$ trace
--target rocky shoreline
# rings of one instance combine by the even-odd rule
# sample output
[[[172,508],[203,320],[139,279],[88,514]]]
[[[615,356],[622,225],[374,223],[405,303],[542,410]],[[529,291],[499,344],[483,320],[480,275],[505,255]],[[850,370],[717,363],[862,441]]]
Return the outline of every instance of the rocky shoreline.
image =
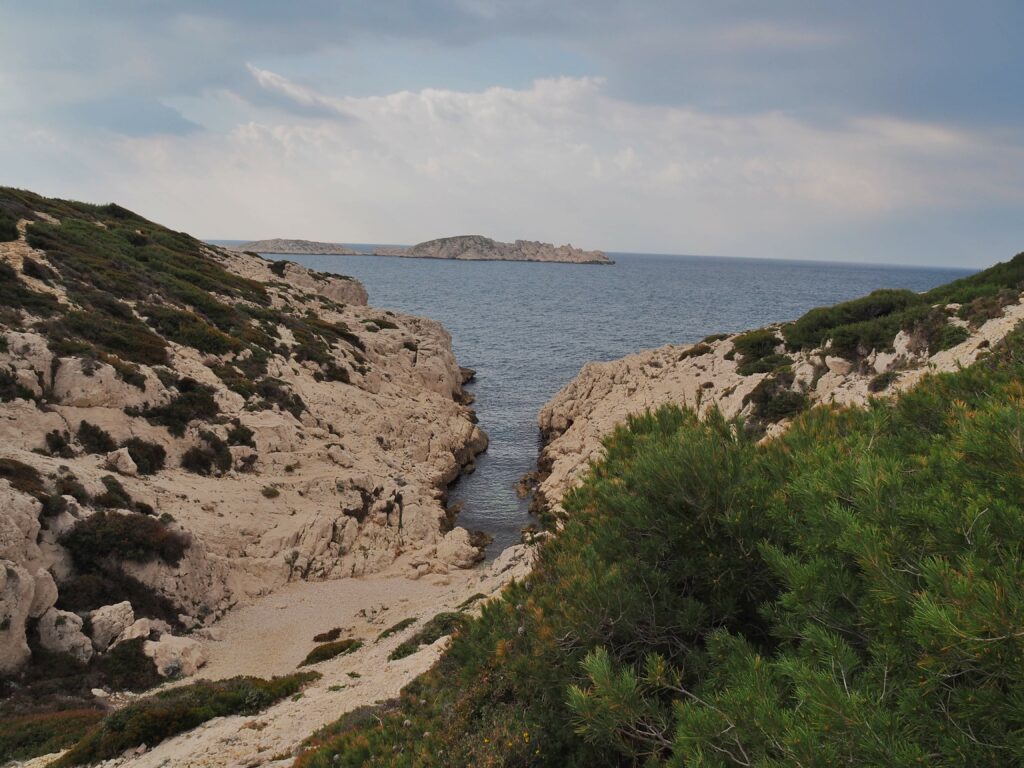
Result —
[[[148,654],[174,657],[173,669],[191,668],[196,639],[177,635],[211,626],[228,611],[297,580],[325,580],[386,572],[414,579],[472,566],[483,557],[477,540],[453,523],[446,507],[447,488],[488,444],[466,400],[448,332],[432,320],[372,309],[359,282],[192,242],[187,246],[201,268],[268,297],[266,328],[278,336],[277,347],[265,349],[231,343],[184,310],[161,310],[179,322],[193,323],[226,349],[216,354],[180,342],[180,325],[159,340],[167,364],[129,363],[100,350],[76,354],[50,333],[53,323],[27,310],[0,323],[0,367],[5,389],[0,405],[0,562],[4,566],[0,602],[5,620],[0,635],[0,667],[9,674],[28,662],[32,637],[50,652],[77,654],[84,662],[133,637],[146,638]],[[81,608],[82,558],[69,549],[76,528],[107,536],[105,524],[148,527],[182,547],[170,557],[95,553],[98,570],[139,585],[159,604],[176,608],[158,620],[132,598]],[[63,257],[29,242],[35,225],[62,230],[62,209],[39,197],[23,214],[16,241],[0,243],[0,265],[27,303],[40,295],[76,322],[83,318],[71,283],[62,281]],[[154,294],[142,305],[109,298],[141,334],[150,332],[134,318],[157,313]],[[259,380],[245,377],[255,348],[267,371]],[[139,241],[165,235],[147,223],[137,229]],[[330,347],[313,335],[321,329],[339,339]],[[159,467],[143,465],[143,457],[159,456]],[[219,293],[214,306],[231,307]],[[98,220],[97,231],[117,225]]]
[[[758,414],[758,386],[776,378],[772,372],[743,372],[743,355],[737,353],[737,339],[762,331],[777,334],[780,325],[758,331],[714,336],[692,345],[669,345],[607,362],[591,362],[543,407],[537,419],[542,441],[537,471],[523,479],[524,487],[533,489],[532,513],[562,515],[561,499],[603,455],[602,440],[631,416],[669,404],[691,407],[703,413],[717,407],[727,417],[742,416],[759,426],[769,438],[786,428],[790,417],[768,418]],[[1001,310],[1001,315],[969,329],[965,322],[951,318],[950,326],[964,329],[964,341],[933,354],[908,332],[898,332],[891,352],[873,351],[857,364],[835,354],[830,348],[821,348],[790,352],[792,376],[779,391],[806,399],[806,408],[818,404],[863,407],[871,397],[888,397],[913,387],[925,374],[955,371],[974,362],[984,351],[1000,341],[1024,319],[1024,304],[1020,295]],[[769,353],[780,355],[786,352],[781,339]],[[953,313],[959,304],[939,308]]]

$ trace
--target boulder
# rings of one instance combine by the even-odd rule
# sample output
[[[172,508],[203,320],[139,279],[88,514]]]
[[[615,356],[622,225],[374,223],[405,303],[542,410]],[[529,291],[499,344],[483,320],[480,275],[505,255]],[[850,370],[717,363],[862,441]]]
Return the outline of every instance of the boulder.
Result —
[[[30,650],[27,644],[25,626],[33,599],[34,581],[30,574],[23,568],[8,560],[0,560],[0,672],[5,674],[14,672],[30,658]]]
[[[93,647],[91,641],[82,631],[83,620],[76,614],[51,607],[39,620],[39,634],[42,647],[56,653],[65,653],[84,663],[88,662],[93,654]]]
[[[137,465],[130,455],[127,448],[121,448],[107,454],[105,460],[105,466],[109,469],[123,475],[132,476],[136,476],[138,473]]]
[[[190,638],[168,635],[164,635],[157,641],[147,641],[144,645],[144,653],[153,660],[159,674],[165,677],[186,677],[193,674],[206,663],[202,648],[199,642]]]
[[[481,549],[473,545],[469,532],[465,528],[457,527],[444,536],[442,540],[437,544],[436,558],[446,565],[458,568],[468,568],[483,559],[484,555]]]
[[[90,615],[92,644],[96,651],[103,652],[126,630],[134,624],[135,618],[134,612],[130,602],[125,601],[115,604],[109,605],[93,610]]]
[[[113,647],[124,642],[139,638],[148,639],[151,633],[155,628],[153,622],[148,618],[139,618],[121,632],[110,647]]]
[[[30,618],[39,618],[57,602],[58,590],[53,577],[45,568],[39,568],[34,577],[34,592],[29,613]]]
[[[836,374],[842,376],[848,375],[852,368],[851,362],[841,357],[825,356],[825,363],[830,373]]]

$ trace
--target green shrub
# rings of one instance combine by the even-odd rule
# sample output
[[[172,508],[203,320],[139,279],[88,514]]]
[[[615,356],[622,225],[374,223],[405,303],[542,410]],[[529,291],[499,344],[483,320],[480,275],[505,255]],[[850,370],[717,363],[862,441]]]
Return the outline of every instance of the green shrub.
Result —
[[[50,268],[38,261],[29,257],[24,257],[22,267],[22,273],[27,276],[41,281],[47,284],[51,284],[57,279],[57,275]]]
[[[414,617],[409,617],[398,622],[380,633],[377,638],[378,642],[385,639],[406,629],[416,623],[417,619]]]
[[[218,355],[240,350],[243,345],[239,340],[223,332],[194,313],[180,310],[168,306],[148,305],[141,309],[151,326],[164,337],[184,346],[191,347],[203,353]]]
[[[327,642],[317,646],[309,652],[299,666],[306,666],[316,664],[336,657],[340,655],[351,653],[362,647],[362,643],[359,639],[348,638],[346,639]]]
[[[137,437],[132,437],[122,443],[121,447],[126,448],[137,467],[140,474],[147,475],[154,474],[164,468],[166,457],[166,450],[159,444],[147,441]]]
[[[7,308],[23,310],[31,314],[45,317],[54,312],[59,310],[59,304],[51,294],[37,292],[28,288],[18,277],[17,273],[11,266],[4,262],[0,262],[0,308]]]
[[[876,400],[865,410],[818,407],[802,415],[783,436],[760,444],[740,425],[712,412],[705,420],[671,407],[631,419],[605,442],[605,457],[566,498],[565,528],[545,545],[527,582],[514,584],[457,635],[437,666],[407,687],[400,698],[368,716],[345,718],[319,733],[297,767],[431,766],[442,753],[447,766],[916,765],[1016,765],[1024,716],[1017,702],[1024,687],[1024,593],[1019,586],[1024,564],[1024,481],[1019,470],[1024,414],[1018,404],[1024,378],[1024,332],[1019,331],[977,363],[957,373],[932,376],[898,398]]]
[[[79,424],[76,434],[76,437],[79,443],[86,452],[92,454],[105,454],[115,450],[117,446],[110,434],[100,427],[83,420]]]
[[[898,380],[898,374],[893,371],[887,371],[873,377],[868,384],[868,391],[872,393],[877,393],[887,390],[894,382]]]
[[[7,480],[16,490],[33,496],[40,499],[46,496],[46,489],[41,476],[34,467],[12,458],[0,458],[0,478]]]
[[[166,621],[171,627],[180,627],[178,616],[184,611],[172,601],[148,586],[119,570],[106,567],[106,563],[96,563],[92,561],[84,564],[86,572],[75,575],[61,582],[57,603],[58,609],[78,612],[85,612],[127,600],[131,603],[137,617],[146,617]]]
[[[0,209],[0,242],[15,241],[19,239],[19,234],[17,228],[17,219],[6,210]]]
[[[0,761],[23,760],[60,751],[73,745],[103,718],[103,711],[96,709],[73,709],[54,712],[28,714],[0,719]]]
[[[52,430],[45,435],[45,441],[46,451],[49,455],[64,458],[73,458],[74,452],[69,443],[69,435],[66,431]]]
[[[153,659],[145,653],[144,645],[148,638],[138,637],[121,643],[93,659],[91,665],[101,677],[106,685],[114,690],[143,691],[158,685],[162,680]]]
[[[317,634],[312,638],[315,643],[333,642],[339,638],[342,631],[341,627],[335,627],[330,630]]]
[[[793,374],[785,371],[765,378],[744,398],[744,404],[753,402],[753,417],[762,423],[775,422],[795,416],[808,406],[807,394],[791,390],[794,379]]]
[[[234,446],[248,446],[256,449],[253,430],[241,423],[236,417],[228,429],[227,436],[227,444]]]
[[[427,621],[421,629],[394,649],[389,656],[390,661],[407,657],[417,652],[421,646],[432,644],[442,637],[453,634],[464,628],[467,622],[467,618],[464,614],[457,612],[442,612]]]
[[[93,499],[94,503],[98,506],[109,509],[135,509],[135,505],[130,495],[117,478],[111,475],[107,475],[100,478],[105,490]]]
[[[928,301],[923,296],[912,291],[883,289],[875,291],[865,297],[827,307],[812,309],[796,321],[782,328],[787,345],[792,349],[804,349],[822,347],[831,337],[834,346],[844,352],[856,349],[858,344],[877,344],[878,338],[887,339],[889,344],[900,326],[900,321],[881,322],[894,316],[911,307],[928,305]],[[842,341],[837,344],[835,336],[842,329]]]
[[[174,437],[183,437],[188,425],[192,420],[208,421],[220,412],[213,395],[215,390],[208,386],[186,377],[178,381],[178,394],[167,404],[148,408],[139,414],[146,418],[150,423],[165,426]]]
[[[968,339],[970,335],[967,329],[956,325],[948,324],[943,326],[941,330],[936,335],[929,346],[930,353],[933,354],[956,346],[962,343]]]
[[[118,756],[127,749],[144,744],[152,747],[166,739],[191,729],[213,718],[234,715],[251,715],[297,692],[307,683],[318,678],[317,674],[306,672],[266,680],[250,677],[237,677],[216,682],[202,681],[160,692],[129,704],[109,715],[74,747],[54,763],[54,767],[83,765]]]
[[[17,399],[34,400],[35,396],[33,392],[20,383],[12,371],[4,370],[0,369],[0,402],[9,402]]]
[[[268,499],[273,499],[279,497],[280,493],[279,489],[273,486],[264,486],[261,490],[261,494]]]
[[[57,351],[63,354],[81,354],[81,342],[88,342],[100,350],[117,356],[125,360],[150,365],[166,364],[168,359],[165,341],[132,315],[128,306],[118,301],[102,302],[97,299],[100,294],[93,294],[86,300],[91,302],[91,310],[76,310],[68,312],[61,318],[52,321],[47,329],[47,335],[72,341],[73,347],[57,345]],[[103,307],[103,311],[96,311],[96,305]]]
[[[288,264],[293,263],[286,260],[276,260],[269,263],[269,268],[273,274],[283,278],[285,274]]]
[[[183,455],[181,461],[181,467],[190,472],[206,476],[211,475],[213,468],[213,458],[210,452],[199,446],[192,446]]]
[[[204,445],[189,448],[182,457],[181,466],[187,470],[202,475],[209,475],[215,469],[222,473],[230,470],[232,463],[232,457],[227,444],[213,432],[205,430],[200,435]]]
[[[260,380],[256,387],[257,393],[267,404],[276,405],[282,410],[290,413],[298,419],[306,408],[305,404],[299,395],[295,394],[282,380],[267,377]]]
[[[709,353],[713,350],[708,344],[702,343],[698,343],[682,351],[677,359],[680,361],[694,357],[699,357]]]
[[[122,513],[100,509],[91,516],[82,520],[60,537],[60,542],[67,550],[76,566],[88,573],[102,567],[106,558],[147,562],[158,559],[171,565],[177,565],[190,543],[186,534],[170,529],[153,517],[136,513]]]

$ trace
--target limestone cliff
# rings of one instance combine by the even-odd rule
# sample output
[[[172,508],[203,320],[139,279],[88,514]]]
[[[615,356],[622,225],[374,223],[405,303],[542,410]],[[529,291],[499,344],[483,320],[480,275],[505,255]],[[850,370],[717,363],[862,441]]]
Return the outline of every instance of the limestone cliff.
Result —
[[[402,257],[465,260],[495,260],[556,262],[590,264],[613,264],[602,251],[585,251],[570,245],[555,246],[548,243],[520,240],[510,243],[499,242],[479,235],[465,235],[427,241],[408,248],[380,248],[374,251],[374,255],[397,256]]]
[[[158,620],[166,630],[209,624],[231,607],[297,579],[329,579],[387,570],[412,576],[470,566],[480,556],[465,530],[452,529],[445,510],[446,487],[488,442],[462,396],[462,379],[446,330],[431,320],[372,309],[358,281],[214,247],[166,229],[117,206],[90,206],[0,187],[0,218],[13,222],[0,247],[0,671],[13,671],[29,657],[27,641],[51,623],[50,649],[78,653],[83,617],[104,616],[103,641],[83,641],[83,659],[111,640],[111,617]]]

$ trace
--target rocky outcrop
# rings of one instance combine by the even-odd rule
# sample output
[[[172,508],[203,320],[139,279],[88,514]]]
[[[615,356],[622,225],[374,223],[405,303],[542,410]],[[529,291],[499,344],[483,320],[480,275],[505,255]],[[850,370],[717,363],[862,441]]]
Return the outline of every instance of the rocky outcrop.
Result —
[[[236,246],[232,246],[232,250],[247,251],[263,254],[282,255],[359,255],[359,252],[341,244],[321,242],[297,239],[277,239],[272,239],[253,241]]]
[[[68,655],[83,663],[88,662],[93,656],[93,644],[83,631],[83,619],[75,613],[51,608],[40,619],[38,624],[39,640],[42,647],[49,651]]]
[[[117,209],[105,220],[101,208],[85,212],[0,187],[0,202],[23,209],[17,241],[0,243],[0,278],[22,305],[0,311],[0,560],[6,574],[0,594],[0,669],[13,670],[28,657],[26,639],[34,621],[48,622],[47,642],[82,657],[133,637],[149,637],[154,627],[138,623],[179,617],[182,627],[208,626],[230,609],[293,581],[349,577],[389,570],[415,577],[420,560],[434,561],[448,534],[446,487],[487,443],[463,397],[462,378],[446,329],[434,321],[370,308],[359,281],[201,244]],[[188,543],[181,556],[90,557],[106,573],[134,580],[154,596],[148,607],[130,602],[116,622],[103,626],[109,604],[75,605],[76,622],[53,612],[59,595],[83,575],[63,540],[98,512],[158,520],[168,534]],[[82,288],[80,263],[74,284],[64,284],[61,259],[28,243],[33,227],[44,224],[58,233],[69,211],[98,220],[75,220],[103,232],[121,231],[130,222],[129,248],[158,239],[195,270],[191,283],[143,271],[147,290],[121,296],[106,292],[106,283]],[[120,323],[120,334],[136,334],[139,342],[117,352],[61,333],[88,312],[96,327]],[[454,549],[447,565],[470,564],[470,553]],[[91,609],[94,631],[91,640],[80,629]],[[84,422],[101,440],[89,443],[80,433]],[[198,392],[204,404],[199,412],[189,398]],[[175,608],[153,613],[163,599]],[[139,270],[155,269],[151,261],[139,260]]]
[[[90,633],[93,646],[96,651],[101,652],[106,651],[113,641],[117,639],[135,623],[135,615],[130,602],[124,601],[113,605],[109,605],[92,611],[90,615]]]
[[[191,638],[168,635],[163,635],[158,641],[146,641],[143,646],[144,653],[152,659],[160,676],[174,678],[191,676],[207,662],[201,644],[196,640]]]
[[[603,457],[602,440],[630,416],[671,403],[704,411],[716,406],[727,416],[753,416],[752,392],[771,374],[758,373],[742,376],[733,343],[739,334],[707,339],[694,345],[670,345],[602,363],[590,363],[543,407],[537,419],[545,445],[540,454],[533,507],[560,513],[563,494],[579,482],[592,462]],[[975,361],[981,353],[1007,335],[1024,317],[1024,305],[1018,302],[1005,307],[1002,315],[974,328],[961,344],[931,355],[902,331],[895,339],[892,352],[874,352],[856,363],[834,356],[827,348],[791,353],[792,381],[785,384],[789,391],[805,395],[809,404],[865,405],[869,399],[909,389],[926,373],[956,370]],[[769,437],[785,428],[787,421],[766,424]],[[883,373],[886,379],[884,389],[875,390]]]
[[[480,235],[464,235],[427,241],[408,248],[377,248],[373,255],[460,260],[494,260],[556,262],[586,264],[614,264],[602,251],[585,251],[570,245],[555,246],[551,244],[535,241],[517,240],[513,243],[503,243]]]

